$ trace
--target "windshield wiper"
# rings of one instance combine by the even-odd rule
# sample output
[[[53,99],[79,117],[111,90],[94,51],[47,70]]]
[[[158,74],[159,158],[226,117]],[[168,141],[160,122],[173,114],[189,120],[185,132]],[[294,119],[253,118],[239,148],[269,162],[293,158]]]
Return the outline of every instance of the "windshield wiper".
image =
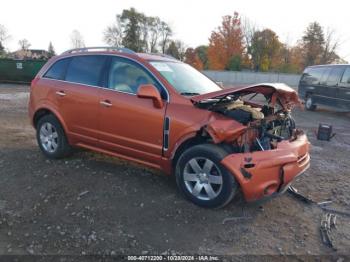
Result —
[[[199,93],[193,92],[182,92],[179,94],[186,96],[190,96],[201,95]]]

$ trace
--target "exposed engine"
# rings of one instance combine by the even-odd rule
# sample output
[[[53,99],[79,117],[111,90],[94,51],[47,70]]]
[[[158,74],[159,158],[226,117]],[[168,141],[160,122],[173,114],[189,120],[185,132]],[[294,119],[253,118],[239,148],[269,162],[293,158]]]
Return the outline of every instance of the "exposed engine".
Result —
[[[289,113],[280,113],[275,117],[268,117],[258,121],[252,122],[246,130],[233,144],[235,152],[243,152],[262,151],[271,149],[276,148],[277,143],[283,140],[293,140],[295,136],[295,124],[294,120]]]
[[[205,107],[210,110],[224,115],[231,118],[247,127],[243,133],[229,145],[226,143],[225,147],[230,146],[230,151],[238,153],[269,150],[275,148],[276,148],[278,142],[285,140],[294,140],[296,132],[295,126],[295,122],[290,113],[290,111],[285,109],[277,103],[271,106],[269,97],[265,97],[265,101],[261,101],[263,105],[253,102],[244,100],[240,97],[235,96],[233,97],[226,97],[223,99],[211,103]]]

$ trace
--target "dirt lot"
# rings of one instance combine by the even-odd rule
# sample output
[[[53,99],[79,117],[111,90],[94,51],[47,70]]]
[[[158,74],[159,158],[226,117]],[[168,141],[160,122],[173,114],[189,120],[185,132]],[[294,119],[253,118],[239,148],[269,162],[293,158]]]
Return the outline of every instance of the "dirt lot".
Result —
[[[171,254],[256,255],[331,255],[343,262],[343,257],[350,254],[350,217],[338,215],[337,230],[333,232],[337,252],[322,244],[319,229],[321,217],[324,212],[318,208],[309,206],[293,198],[287,194],[262,204],[245,204],[239,197],[223,210],[208,210],[199,208],[181,198],[172,178],[134,164],[85,151],[76,152],[70,159],[55,161],[45,159],[37,147],[34,135],[34,130],[29,124],[27,113],[28,87],[1,84],[0,92],[0,254],[37,254],[46,255],[63,254],[68,255]],[[333,199],[332,207],[350,211],[350,114],[323,109],[315,112],[296,111],[294,115],[299,126],[307,132],[312,145],[312,161],[311,168],[293,184],[300,191],[317,200]],[[332,124],[336,135],[331,142],[316,141],[314,132],[320,122]],[[238,216],[243,218],[229,221],[223,225],[224,219]]]

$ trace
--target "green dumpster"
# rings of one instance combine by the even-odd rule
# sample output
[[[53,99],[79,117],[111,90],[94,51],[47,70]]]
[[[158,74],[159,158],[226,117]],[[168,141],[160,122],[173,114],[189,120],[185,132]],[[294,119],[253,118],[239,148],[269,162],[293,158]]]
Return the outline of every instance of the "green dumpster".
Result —
[[[31,81],[46,62],[46,60],[26,60],[4,59],[0,59],[0,82],[11,82],[26,83],[30,83]]]

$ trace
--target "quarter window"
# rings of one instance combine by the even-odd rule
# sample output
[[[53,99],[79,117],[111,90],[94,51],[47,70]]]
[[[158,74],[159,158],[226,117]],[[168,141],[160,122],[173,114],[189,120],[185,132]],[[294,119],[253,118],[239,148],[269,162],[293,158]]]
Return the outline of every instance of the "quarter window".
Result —
[[[350,84],[350,67],[347,67],[342,77],[341,82],[341,83]]]
[[[320,82],[323,75],[325,75],[325,73],[328,75],[326,67],[317,67],[313,68],[307,68],[304,73],[301,81],[309,85],[318,85]]]
[[[53,64],[50,68],[45,74],[44,77],[52,79],[62,80],[64,79],[64,75],[66,71],[67,66],[69,63],[70,59],[61,59]]]
[[[320,84],[325,85],[327,82],[327,80],[332,70],[332,68],[328,67],[323,67],[323,72],[322,76],[320,80]]]
[[[73,57],[69,65],[66,76],[65,80],[71,82],[89,85],[96,86],[101,86],[101,74],[104,67],[107,56],[96,56],[91,55],[87,56],[79,56]]]

